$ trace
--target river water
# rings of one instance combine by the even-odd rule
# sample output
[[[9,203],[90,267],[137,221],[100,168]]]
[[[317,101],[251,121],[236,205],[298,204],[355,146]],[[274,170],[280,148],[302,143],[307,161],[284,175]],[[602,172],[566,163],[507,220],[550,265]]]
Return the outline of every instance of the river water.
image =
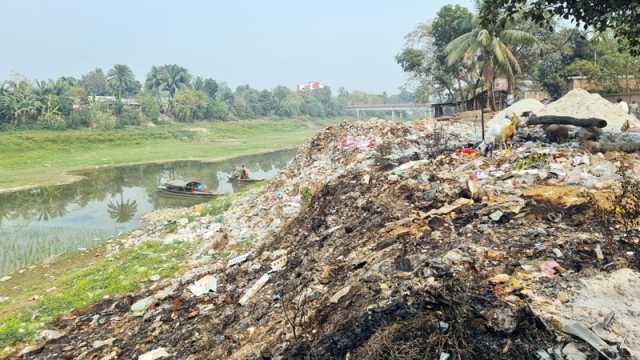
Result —
[[[267,154],[243,157],[212,163],[191,161],[102,168],[78,173],[86,178],[73,184],[43,188],[0,195],[0,275],[42,262],[51,257],[69,251],[95,247],[117,234],[129,231],[139,226],[143,215],[158,209],[194,206],[198,200],[166,196],[156,190],[160,182],[167,179],[197,180],[206,183],[211,191],[225,193],[237,191],[237,185],[226,181],[234,169],[244,164],[250,168],[254,177],[269,179],[285,166],[294,155],[294,151],[281,151]]]

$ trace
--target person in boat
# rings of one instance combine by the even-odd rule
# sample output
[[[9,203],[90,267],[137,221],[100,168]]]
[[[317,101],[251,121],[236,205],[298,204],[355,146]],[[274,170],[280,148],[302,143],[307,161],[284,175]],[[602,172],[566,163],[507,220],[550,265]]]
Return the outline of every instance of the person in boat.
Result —
[[[197,183],[193,188],[193,192],[208,192],[208,189],[206,185],[201,183]]]
[[[242,180],[249,180],[251,175],[249,169],[243,164],[239,172],[239,179]]]

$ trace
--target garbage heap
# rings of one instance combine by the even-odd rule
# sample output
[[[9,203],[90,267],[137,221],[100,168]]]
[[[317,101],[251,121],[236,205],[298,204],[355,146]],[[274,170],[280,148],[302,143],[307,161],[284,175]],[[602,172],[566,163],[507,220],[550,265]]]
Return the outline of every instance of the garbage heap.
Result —
[[[158,283],[134,295],[108,300],[59,319],[55,324],[56,336],[15,356],[27,359],[163,359],[598,359],[640,358],[640,274],[640,252],[636,230],[620,227],[615,216],[604,222],[607,209],[618,209],[614,202],[621,190],[633,193],[632,178],[640,173],[640,158],[635,154],[613,153],[593,154],[572,145],[547,144],[539,140],[516,138],[513,147],[484,156],[465,146],[469,129],[457,123],[444,128],[426,122],[402,123],[377,121],[332,125],[302,146],[290,166],[265,190],[228,210],[206,250],[212,260],[171,281]],[[223,250],[247,240],[255,245],[245,252],[224,258]],[[623,164],[627,172],[615,172]]]

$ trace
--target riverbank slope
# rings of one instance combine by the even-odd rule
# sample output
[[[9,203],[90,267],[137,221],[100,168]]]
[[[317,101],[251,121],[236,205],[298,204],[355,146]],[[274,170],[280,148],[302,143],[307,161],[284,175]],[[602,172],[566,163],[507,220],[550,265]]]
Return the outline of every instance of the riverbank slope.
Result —
[[[403,123],[372,121],[332,125],[301,146],[292,162],[261,191],[238,201],[220,215],[188,221],[175,216],[175,239],[203,239],[187,273],[149,285],[134,295],[111,297],[85,309],[67,314],[39,334],[37,345],[10,356],[18,359],[109,358],[243,359],[274,358],[362,359],[417,358],[488,359],[569,358],[597,358],[599,353],[617,359],[640,358],[636,283],[640,284],[637,231],[630,223],[618,223],[615,213],[628,214],[638,207],[640,157],[636,154],[609,153],[595,154],[574,146],[547,143],[541,129],[520,129],[511,149],[495,149],[490,157],[462,147],[473,141],[473,123],[449,122],[437,133],[432,122]],[[607,198],[614,192],[623,206],[609,209]],[[615,173],[618,164],[628,164],[628,172]],[[129,238],[127,243],[139,244],[144,238]],[[566,174],[581,174],[578,181]],[[636,214],[629,218],[637,224]]]
[[[264,119],[226,122],[161,125],[153,128],[130,128],[105,131],[85,129],[60,131],[31,130],[0,133],[0,175],[0,192],[73,182],[79,178],[68,172],[92,167],[178,160],[221,160],[234,157],[268,152],[297,146],[314,133],[339,119],[290,119],[284,120]]]

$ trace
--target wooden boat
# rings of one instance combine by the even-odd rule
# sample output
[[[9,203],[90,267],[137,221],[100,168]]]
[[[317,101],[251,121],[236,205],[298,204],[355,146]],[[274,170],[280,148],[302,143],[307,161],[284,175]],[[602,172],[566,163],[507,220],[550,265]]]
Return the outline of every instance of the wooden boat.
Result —
[[[251,183],[256,183],[265,181],[265,179],[241,179],[238,177],[230,177],[228,180],[231,182],[248,184]]]
[[[192,198],[212,198],[223,194],[213,193],[208,190],[205,184],[196,181],[192,181],[188,182],[180,180],[172,180],[165,183],[158,187],[158,191],[164,194]]]

